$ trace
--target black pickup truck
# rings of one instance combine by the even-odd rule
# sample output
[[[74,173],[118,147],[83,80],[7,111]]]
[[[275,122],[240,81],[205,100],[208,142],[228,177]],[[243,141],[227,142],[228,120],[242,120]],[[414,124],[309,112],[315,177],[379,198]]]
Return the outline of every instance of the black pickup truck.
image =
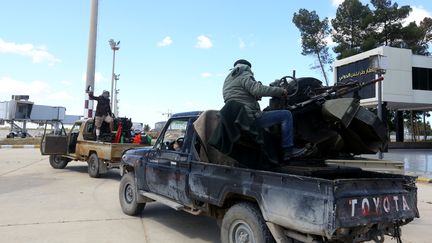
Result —
[[[317,242],[360,242],[370,240],[382,242],[385,235],[400,238],[400,226],[407,224],[420,215],[417,208],[417,190],[414,177],[368,171],[358,168],[324,164],[317,166],[277,166],[267,170],[258,170],[231,165],[224,159],[209,159],[209,150],[200,138],[194,124],[202,112],[190,112],[173,115],[165,126],[153,148],[139,148],[126,151],[122,158],[121,170],[122,177],[119,190],[119,197],[122,210],[126,215],[137,215],[142,211],[146,203],[156,201],[167,205],[176,210],[183,210],[195,215],[207,215],[215,218],[221,228],[221,241],[225,243],[232,242]]]

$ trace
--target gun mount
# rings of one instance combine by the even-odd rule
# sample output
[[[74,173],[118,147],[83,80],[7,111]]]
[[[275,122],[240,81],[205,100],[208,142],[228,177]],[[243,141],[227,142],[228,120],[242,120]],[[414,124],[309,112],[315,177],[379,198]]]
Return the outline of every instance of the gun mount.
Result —
[[[383,77],[365,82],[353,82],[324,87],[321,81],[312,77],[298,78],[286,76],[278,80],[269,85],[286,88],[289,94],[287,98],[274,98],[270,99],[269,105],[265,110],[275,110],[286,109],[291,111],[294,117],[295,135],[295,144],[303,146],[311,143],[314,147],[314,151],[308,156],[312,158],[338,158],[362,154],[373,154],[383,149],[388,142],[387,129],[385,125],[376,115],[365,108],[360,106],[360,100],[354,93],[364,87],[382,81]],[[353,98],[347,98],[343,96],[354,92]]]

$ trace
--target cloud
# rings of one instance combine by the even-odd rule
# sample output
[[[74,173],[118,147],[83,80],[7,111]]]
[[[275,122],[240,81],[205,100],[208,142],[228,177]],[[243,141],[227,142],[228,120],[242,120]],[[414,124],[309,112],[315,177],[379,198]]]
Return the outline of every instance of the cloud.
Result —
[[[170,46],[173,42],[170,36],[166,36],[163,40],[157,43],[157,46],[160,47]]]
[[[202,35],[198,36],[197,39],[198,41],[195,47],[197,48],[204,49],[208,49],[213,47],[213,45],[209,37]]]
[[[343,1],[344,3],[344,0],[331,0],[332,4],[334,7],[338,7]]]
[[[95,82],[98,83],[105,81],[105,79],[101,73],[99,72],[95,72]],[[82,81],[84,81],[85,83],[86,79],[86,74],[85,72],[82,76]]]
[[[239,47],[242,49],[246,47],[246,43],[240,38],[238,38],[239,42]]]
[[[0,79],[0,87],[3,87],[0,89],[0,93],[4,93],[9,95],[18,94],[29,94],[27,95],[40,94],[46,92],[49,90],[49,85],[45,82],[36,80],[30,82],[26,82],[15,80],[9,77],[3,77],[1,78]]]
[[[204,78],[208,78],[212,76],[212,74],[207,72],[203,72],[205,73],[201,73],[200,76]]]
[[[60,83],[66,86],[70,86],[74,83],[72,82],[67,80],[64,80],[60,81]]]
[[[19,44],[11,42],[7,42],[2,39],[0,39],[0,53],[4,53],[17,54],[22,56],[31,57],[33,63],[39,63],[46,62],[51,66],[56,64],[57,63],[62,62],[57,58],[46,50],[46,47],[40,46],[36,47],[32,44]]]
[[[75,97],[71,95],[67,92],[63,91],[59,91],[61,92],[57,92],[49,94],[47,97],[48,100],[54,100],[69,101],[74,100]]]
[[[412,22],[416,22],[418,24],[426,17],[432,18],[432,14],[430,13],[425,9],[421,6],[411,6],[412,10],[412,11],[406,19],[405,18],[404,24],[405,26]]]

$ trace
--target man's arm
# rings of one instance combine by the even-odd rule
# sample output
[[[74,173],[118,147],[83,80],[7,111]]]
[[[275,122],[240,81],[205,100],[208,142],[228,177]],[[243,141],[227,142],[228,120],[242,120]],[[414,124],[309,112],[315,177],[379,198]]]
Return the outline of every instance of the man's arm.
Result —
[[[264,85],[263,85],[259,82],[255,81],[254,77],[253,76],[249,76],[249,77],[243,79],[242,82],[243,87],[251,94],[256,97],[261,97],[265,96],[278,97],[283,96],[287,93],[286,92],[283,88],[277,87],[272,87]]]
[[[99,97],[94,96],[93,92],[88,92],[89,97],[92,101],[93,100],[99,101]]]

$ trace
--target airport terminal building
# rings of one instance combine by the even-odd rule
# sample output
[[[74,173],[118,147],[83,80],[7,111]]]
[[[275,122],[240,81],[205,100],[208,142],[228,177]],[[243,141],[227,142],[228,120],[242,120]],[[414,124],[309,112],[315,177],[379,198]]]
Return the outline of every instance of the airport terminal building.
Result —
[[[432,110],[432,56],[427,56],[413,55],[410,49],[405,49],[383,46],[347,58],[335,61],[333,66],[335,83],[343,83],[373,80],[380,75],[384,76],[381,86],[381,98],[378,94],[380,88],[378,83],[363,88],[358,94],[361,99],[361,105],[368,107],[376,107],[381,99],[383,110],[388,109],[397,111],[396,116],[396,141],[400,142],[404,140],[403,133],[403,111],[408,111],[412,110],[428,112]]]

